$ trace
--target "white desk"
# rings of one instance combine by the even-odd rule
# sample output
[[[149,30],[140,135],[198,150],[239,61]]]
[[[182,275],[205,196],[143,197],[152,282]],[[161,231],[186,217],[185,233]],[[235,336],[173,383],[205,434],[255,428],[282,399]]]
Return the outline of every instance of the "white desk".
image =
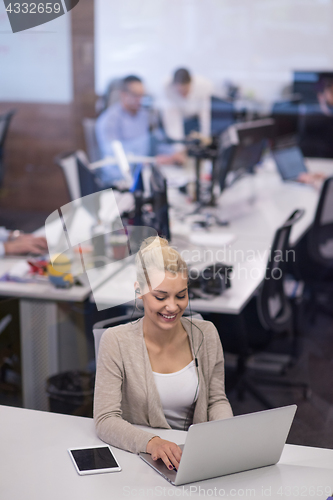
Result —
[[[0,462],[1,479],[0,484],[0,495],[2,499],[25,500],[118,500],[122,498],[156,498],[183,497],[200,498],[204,497],[223,498],[244,498],[282,500],[286,498],[311,498],[326,500],[333,488],[333,450],[286,445],[280,461],[277,465],[176,487],[170,484],[141,460],[138,456],[115,448],[113,450],[122,468],[123,472],[82,476],[78,475],[67,452],[67,448],[99,445],[103,444],[96,436],[92,419],[0,406],[0,441],[1,445]],[[158,433],[165,439],[172,440],[180,444],[185,442],[186,435],[185,431],[162,430]]]
[[[190,213],[194,208],[186,204],[185,197],[176,190],[170,190],[169,202],[171,206],[170,212],[172,241],[186,259],[195,260],[199,250],[205,264],[221,261],[233,265],[234,271],[231,288],[218,297],[208,301],[202,300],[191,300],[192,308],[200,312],[210,312],[236,314],[240,312],[256,291],[264,278],[266,265],[275,231],[291,214],[294,210],[301,208],[305,209],[305,215],[293,226],[291,234],[291,243],[295,244],[310,226],[313,220],[319,196],[319,190],[311,186],[290,182],[286,183],[282,181],[276,170],[272,160],[267,160],[264,166],[256,176],[241,179],[223,193],[217,207],[212,210],[208,208],[204,211],[217,213],[220,218],[227,219],[229,223],[228,227],[211,229],[206,233],[233,234],[236,238],[231,244],[223,248],[204,246],[198,247],[189,243],[188,238],[192,230],[183,214]],[[113,280],[107,281],[94,292],[94,299],[103,309],[124,302],[128,302],[134,297],[133,286],[135,272],[134,267],[125,269]],[[333,162],[329,160],[308,160],[309,170],[318,170],[333,174]]]
[[[60,309],[60,302],[82,303],[89,297],[91,290],[89,286],[75,286],[70,289],[57,289],[50,282],[40,283],[30,283],[0,282],[0,296],[19,298],[20,322],[21,356],[22,364],[23,403],[25,407],[43,410],[48,410],[48,399],[45,389],[45,383],[47,378],[61,370],[70,369],[60,365],[60,323],[64,321],[64,316]],[[72,349],[77,349],[73,356],[77,364],[71,368],[83,368],[87,362],[86,344],[83,330],[71,323],[69,317],[66,329],[66,337]],[[1,276],[23,258],[2,258],[0,262],[0,272]]]

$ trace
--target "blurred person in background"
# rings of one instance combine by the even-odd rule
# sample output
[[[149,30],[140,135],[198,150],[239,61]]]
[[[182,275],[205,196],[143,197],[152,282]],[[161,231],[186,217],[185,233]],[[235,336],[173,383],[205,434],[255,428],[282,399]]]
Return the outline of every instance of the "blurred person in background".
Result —
[[[319,81],[317,96],[318,102],[315,104],[305,104],[301,118],[300,131],[300,146],[304,156],[315,157],[333,158],[333,78],[325,77]]]
[[[210,137],[211,125],[211,97],[213,93],[213,87],[211,83],[203,77],[196,75],[191,75],[188,69],[184,68],[179,68],[174,73],[172,79],[168,81],[164,89],[164,93],[161,103],[163,123],[166,135],[174,140],[182,140],[192,132],[198,132],[206,137]],[[185,146],[179,146],[180,151]]]
[[[182,164],[185,160],[184,154],[174,153],[166,148],[160,147],[154,138],[158,124],[156,119],[156,115],[152,110],[147,108],[142,105],[142,100],[145,94],[145,89],[142,81],[138,76],[130,75],[122,80],[120,95],[120,100],[109,107],[100,115],[96,122],[96,133],[97,141],[103,157],[109,156],[113,156],[112,142],[116,140],[121,142],[126,153],[140,156],[156,156],[156,163],[163,164],[172,164],[177,163]],[[122,176],[118,166],[114,165],[102,168],[101,179],[104,183],[120,180]],[[155,155],[159,152],[163,152],[165,154]]]
[[[28,253],[39,255],[47,253],[48,249],[46,239],[43,237],[37,237],[31,234],[24,234],[19,231],[10,231],[4,228],[5,227],[0,227],[0,256],[9,255],[17,255],[30,254]]]

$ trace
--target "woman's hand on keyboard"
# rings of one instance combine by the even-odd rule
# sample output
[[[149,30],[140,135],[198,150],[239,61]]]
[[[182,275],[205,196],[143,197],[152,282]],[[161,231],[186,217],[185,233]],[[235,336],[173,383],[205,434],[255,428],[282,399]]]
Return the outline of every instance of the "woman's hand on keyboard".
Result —
[[[156,436],[150,440],[147,445],[146,452],[150,454],[154,460],[161,458],[169,470],[171,470],[174,468],[178,470],[179,464],[181,458],[182,452],[178,445],[172,442],[162,439]]]

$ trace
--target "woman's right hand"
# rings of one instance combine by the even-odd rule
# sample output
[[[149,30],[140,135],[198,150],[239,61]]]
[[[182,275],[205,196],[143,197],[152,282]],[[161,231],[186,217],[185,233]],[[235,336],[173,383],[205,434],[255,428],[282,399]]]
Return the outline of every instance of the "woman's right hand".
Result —
[[[146,452],[150,454],[154,460],[161,458],[169,470],[171,470],[175,467],[178,471],[179,463],[181,458],[182,452],[178,445],[172,442],[162,439],[156,436],[150,440],[147,445]]]

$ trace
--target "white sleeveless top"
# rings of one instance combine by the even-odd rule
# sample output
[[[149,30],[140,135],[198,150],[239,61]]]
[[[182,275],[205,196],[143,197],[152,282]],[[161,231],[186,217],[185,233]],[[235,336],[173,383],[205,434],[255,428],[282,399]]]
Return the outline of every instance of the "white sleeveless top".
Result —
[[[194,406],[198,396],[198,373],[193,359],[189,364],[182,369],[176,372],[165,374],[153,372],[155,383],[159,393],[163,409],[164,414],[168,423],[173,429],[186,430],[192,422]]]

